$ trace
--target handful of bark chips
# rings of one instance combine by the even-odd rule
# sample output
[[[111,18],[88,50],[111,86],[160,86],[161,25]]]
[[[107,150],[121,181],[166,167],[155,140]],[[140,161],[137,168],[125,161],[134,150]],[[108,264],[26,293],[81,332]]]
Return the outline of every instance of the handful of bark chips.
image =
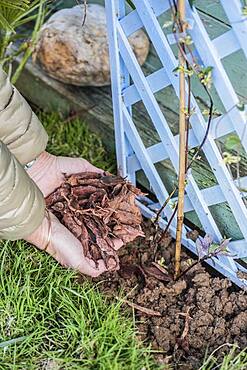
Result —
[[[113,242],[115,238],[122,240],[123,244],[133,241],[137,236],[144,236],[140,226],[142,219],[140,211],[135,202],[136,195],[141,195],[141,191],[119,176],[114,176],[107,173],[101,174],[94,172],[84,172],[65,177],[64,183],[46,198],[46,206],[60,221],[65,226],[72,232],[75,237],[79,239],[82,245],[84,255],[94,261],[97,267],[99,259],[103,259],[107,269],[112,271],[118,268],[119,264],[119,260]],[[111,261],[111,268],[108,262]]]

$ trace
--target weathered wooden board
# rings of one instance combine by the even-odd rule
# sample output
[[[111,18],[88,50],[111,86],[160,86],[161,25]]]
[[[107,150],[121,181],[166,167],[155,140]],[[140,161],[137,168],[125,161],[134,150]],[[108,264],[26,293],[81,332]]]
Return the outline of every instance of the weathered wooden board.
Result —
[[[57,110],[66,115],[71,111],[79,112],[80,116],[87,121],[91,128],[98,133],[109,150],[114,150],[114,140],[113,121],[110,88],[95,88],[91,87],[81,88],[62,84],[46,76],[38,66],[34,66],[29,62],[17,85],[24,95],[33,103],[46,110]],[[226,16],[219,5],[219,1],[209,0],[197,0],[197,5],[204,23],[212,39],[216,37],[230,29]],[[243,78],[246,74],[246,63],[240,52],[228,58],[224,61],[228,73],[241,100],[247,101],[247,77]],[[178,101],[170,86],[156,95],[158,101],[174,134],[178,133]],[[226,203],[211,207],[223,235],[237,239],[241,239],[241,233]],[[133,110],[136,124],[146,146],[159,142],[159,138],[154,133],[153,126],[148,118],[146,110],[141,103],[135,103]],[[201,160],[193,166],[193,173],[201,189],[216,183],[214,176],[203,156]],[[156,165],[169,191],[173,189],[176,178],[173,167],[169,161],[164,161]],[[161,66],[152,47],[144,68],[145,74],[150,74]],[[193,90],[207,105],[207,99],[201,90],[198,81],[193,81]],[[185,215],[189,220],[200,226],[199,222],[194,212],[189,212]],[[141,171],[137,179],[148,188],[149,185]],[[217,109],[223,112],[222,104],[215,94],[214,100]],[[71,0],[63,1],[62,7],[73,6],[75,2]],[[246,174],[247,163],[243,159],[241,172]],[[161,23],[170,18],[168,13],[159,19]],[[89,2],[102,3],[103,1],[98,0]]]

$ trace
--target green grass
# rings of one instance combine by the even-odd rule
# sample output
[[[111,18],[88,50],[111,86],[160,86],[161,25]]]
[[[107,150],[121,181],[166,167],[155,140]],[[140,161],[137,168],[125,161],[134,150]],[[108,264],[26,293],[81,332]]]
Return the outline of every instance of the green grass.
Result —
[[[44,253],[37,251],[20,240],[19,242],[2,242],[0,250],[1,271],[0,300],[0,369],[6,370],[25,369],[42,369],[45,362],[53,360],[59,369],[130,369],[153,368],[148,351],[142,348],[135,338],[135,332],[132,318],[124,315],[118,302],[109,302],[106,297],[99,293],[97,287],[87,282],[79,284],[74,273],[68,270],[62,269],[54,260]]]
[[[217,349],[209,356],[205,359],[204,363],[200,368],[199,370],[246,370],[247,368],[247,349],[240,351],[238,350],[237,346],[228,344],[224,344]],[[228,354],[221,360],[218,359],[218,354],[221,350],[226,348],[230,348]]]
[[[76,118],[68,122],[67,121],[63,121],[57,113],[48,114],[40,112],[39,116],[45,127],[49,135],[49,140],[47,149],[51,154],[59,155],[77,157],[82,157],[86,159],[96,166],[112,172],[116,172],[116,164],[114,155],[107,153],[104,148],[100,139],[96,134],[91,132],[86,124],[78,118]]]
[[[133,318],[122,312],[119,301],[110,301],[98,291],[96,286],[88,282],[78,283],[74,272],[61,268],[51,257],[22,241],[16,242],[2,242],[0,246],[0,349],[0,370],[67,369],[75,370],[84,369],[94,370],[101,369],[157,369],[152,360],[149,350],[140,345],[136,338]],[[65,124],[57,114],[48,115],[41,112],[40,116],[49,134],[50,140],[47,148],[52,154],[82,157],[86,158],[95,165],[110,171],[114,171],[114,158],[109,156],[105,151],[99,138],[88,130],[87,126],[77,119]]]

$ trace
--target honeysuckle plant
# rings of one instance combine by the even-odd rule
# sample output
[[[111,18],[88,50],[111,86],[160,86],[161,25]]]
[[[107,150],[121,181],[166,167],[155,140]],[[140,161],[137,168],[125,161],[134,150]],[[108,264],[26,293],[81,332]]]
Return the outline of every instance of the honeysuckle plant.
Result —
[[[198,237],[195,242],[198,256],[198,258],[194,263],[190,263],[188,267],[180,274],[179,278],[180,278],[186,274],[194,267],[198,264],[210,259],[221,256],[234,257],[230,252],[228,246],[231,239],[232,238],[226,238],[224,239],[220,242],[215,242],[211,234],[207,234],[203,237]]]
[[[224,239],[219,243],[214,242],[213,238],[210,234],[206,234],[202,239],[202,237],[198,237],[196,241],[196,245],[198,256],[199,259],[215,257],[220,255],[224,255],[229,256],[230,254],[228,247],[228,246],[231,239],[232,238]]]

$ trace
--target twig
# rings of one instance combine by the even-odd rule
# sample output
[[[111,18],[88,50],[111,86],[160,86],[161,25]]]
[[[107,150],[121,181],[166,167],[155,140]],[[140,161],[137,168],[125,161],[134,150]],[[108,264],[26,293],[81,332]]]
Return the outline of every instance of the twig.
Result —
[[[127,300],[123,299],[118,299],[120,298],[116,297],[117,299],[122,301],[122,302],[139,311],[143,313],[148,315],[153,316],[161,317],[163,315],[160,312],[156,311],[153,310],[136,304]]]
[[[199,259],[197,260],[191,265],[183,271],[181,273],[175,280],[177,280],[184,276],[185,275],[194,267],[198,264],[201,263],[205,262],[207,259],[211,259],[215,257],[217,257],[218,253],[219,252],[214,252],[210,253],[206,255],[201,258],[197,258]]]
[[[84,0],[84,16],[82,24],[82,28],[85,24],[87,15],[87,0]]]
[[[154,221],[154,223],[157,223],[159,220],[159,218],[164,209],[167,205],[176,191],[177,189],[177,188],[176,186],[170,194],[169,194],[168,198],[167,198],[162,206],[157,213],[156,217]]]
[[[79,0],[76,0],[76,3],[79,5],[83,5],[84,9],[83,21],[82,22],[82,28],[85,24],[85,23],[87,15],[87,0],[83,0],[83,4],[81,4]]]
[[[185,314],[184,312],[181,312],[177,315],[183,316],[185,319],[184,328],[181,337],[176,341],[178,342],[175,347],[175,349],[176,351],[179,345],[187,352],[189,352],[189,342],[187,336],[188,338],[189,330],[189,325],[191,318],[189,314],[191,309],[191,307],[190,307],[186,310]]]
[[[199,146],[195,154],[192,158],[189,164],[188,163],[189,139],[189,124],[191,112],[191,80],[190,76],[187,76],[188,80],[188,109],[186,117],[186,137],[185,160],[185,176],[191,167],[193,163],[197,158],[200,151],[205,143],[209,133],[211,125],[213,114],[213,100],[209,91],[207,87],[202,83],[201,83],[208,96],[210,101],[209,110],[209,115],[205,134],[200,145]],[[191,67],[194,72],[201,82],[201,80],[198,76],[199,71],[198,70],[199,66],[197,64],[192,51],[188,45],[180,44],[179,40],[177,36],[177,32],[176,27],[181,28],[181,22],[177,14],[178,13],[177,6],[175,0],[172,1],[170,0],[169,1],[174,21],[173,26],[173,31],[177,44],[179,51],[183,57],[185,62],[186,62],[186,66],[187,70]],[[171,223],[175,216],[178,206],[177,204],[171,216],[165,229],[161,234],[159,240],[156,242],[159,243],[164,235],[166,234],[171,224]],[[187,57],[185,48],[187,48],[191,56],[193,62],[192,66],[190,62]]]
[[[152,262],[152,265],[156,267],[159,271],[166,275],[168,275],[168,271],[162,266],[155,262]]]
[[[180,271],[181,251],[182,229],[183,225],[184,213],[184,200],[185,186],[186,158],[185,154],[186,146],[186,127],[185,104],[185,75],[184,71],[185,61],[183,55],[179,50],[179,62],[181,67],[180,72],[180,77],[179,81],[180,85],[180,100],[179,123],[179,161],[178,198],[177,223],[176,237],[175,254],[175,278],[179,275]],[[180,30],[182,34],[185,29],[185,4],[184,0],[178,0],[178,9],[180,21]]]
[[[180,339],[183,340],[186,338],[189,332],[189,322],[191,319],[190,315],[189,315],[191,308],[192,307],[188,307],[187,311],[184,314],[183,312],[179,313],[180,316],[184,316],[185,318],[185,323],[183,331]]]
[[[162,232],[159,239],[157,240],[157,244],[159,244],[162,239],[169,229],[170,226],[172,221],[174,218],[177,211],[178,204],[177,203],[170,218],[168,221],[168,222],[165,229]]]
[[[197,158],[199,153],[206,141],[209,133],[213,116],[213,106],[214,106],[212,97],[208,90],[208,88],[204,85],[202,84],[210,100],[210,104],[208,121],[206,131],[201,143],[198,148],[196,152],[192,158],[189,165],[187,167],[187,172],[189,168],[190,169],[193,163]]]
[[[186,173],[187,175],[188,167],[188,162],[189,144],[189,126],[190,122],[191,106],[191,79],[189,75],[188,78],[188,94],[187,107],[186,126],[186,139],[185,158],[185,165]],[[188,69],[189,66],[187,60],[186,63],[186,68]]]
[[[154,226],[155,228],[153,234],[153,238],[154,239],[150,240],[150,246],[153,250],[154,261],[156,258],[157,251],[158,249],[158,245],[161,239],[159,233],[158,234],[159,226],[159,220],[160,216],[164,209],[167,205],[177,189],[177,187],[175,187],[159,210],[154,220]],[[162,232],[162,238],[165,233]]]

